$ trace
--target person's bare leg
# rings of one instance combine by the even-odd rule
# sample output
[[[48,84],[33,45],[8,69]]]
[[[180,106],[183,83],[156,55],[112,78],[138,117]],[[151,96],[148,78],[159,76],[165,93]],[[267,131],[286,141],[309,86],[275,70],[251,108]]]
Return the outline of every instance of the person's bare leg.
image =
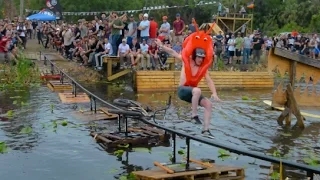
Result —
[[[204,127],[203,131],[209,130],[210,122],[211,122],[212,110],[212,102],[206,98],[203,98],[200,103],[201,106],[205,108],[204,113]]]
[[[194,117],[198,115],[197,110],[199,102],[199,99],[201,95],[201,89],[197,87],[196,87],[192,89],[192,117]]]

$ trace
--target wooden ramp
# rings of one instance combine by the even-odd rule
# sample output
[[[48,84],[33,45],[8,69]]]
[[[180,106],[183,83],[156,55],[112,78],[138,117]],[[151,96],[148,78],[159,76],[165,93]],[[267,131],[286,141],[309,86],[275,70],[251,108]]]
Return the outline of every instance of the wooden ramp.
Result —
[[[128,128],[128,131],[126,136],[125,132],[101,133],[91,132],[90,135],[96,139],[98,143],[101,143],[105,149],[118,147],[119,145],[123,145],[130,144],[131,146],[140,145],[147,145],[151,143],[158,143],[161,141],[169,141],[170,135],[164,133],[166,132],[158,129],[147,127],[141,127],[139,128]]]
[[[215,71],[210,73],[210,77],[211,76],[214,82],[217,89],[231,89],[236,88],[253,89],[274,88],[274,78],[272,74],[267,72],[219,72]],[[138,92],[155,91],[170,91],[178,89],[180,78],[180,71],[137,71],[136,74],[136,87]],[[208,85],[204,79],[199,83],[199,87],[205,91],[209,91]]]
[[[174,166],[176,167],[165,166],[172,170],[178,172],[172,173],[167,173],[166,171],[159,168],[153,169],[152,170],[138,171],[133,172],[137,178],[139,180],[153,180],[182,179],[190,180],[203,179],[201,180],[205,179],[228,180],[244,180],[245,176],[244,170],[243,168],[227,166],[218,165],[214,164],[213,167],[206,167],[205,169],[201,170],[195,170],[180,172],[178,171],[182,171],[186,168],[185,167],[177,165]],[[190,168],[195,169],[199,168],[199,169],[203,168],[203,166],[201,167],[190,164]]]
[[[77,93],[77,96],[73,95],[75,94],[69,93],[59,93],[59,96],[63,104],[64,103],[86,103],[90,102],[90,99],[87,94],[83,93]]]
[[[53,91],[71,91],[72,89],[72,85],[68,82],[61,83],[60,81],[49,81],[47,84],[48,88],[52,90]]]

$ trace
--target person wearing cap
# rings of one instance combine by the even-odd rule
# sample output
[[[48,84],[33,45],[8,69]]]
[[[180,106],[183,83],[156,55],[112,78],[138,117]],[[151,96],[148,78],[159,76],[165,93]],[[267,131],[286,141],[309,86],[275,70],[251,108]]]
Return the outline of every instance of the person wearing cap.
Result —
[[[184,39],[183,34],[183,33],[185,29],[185,25],[184,21],[180,18],[180,14],[178,12],[176,15],[176,19],[173,23],[173,27],[174,35],[173,42],[174,44],[179,41],[182,45]]]
[[[128,25],[127,41],[128,44],[131,44],[132,40],[133,39],[137,37],[137,23],[134,18],[134,16],[132,13],[130,16],[130,23]]]
[[[141,40],[145,39],[148,43],[149,39],[150,23],[150,21],[148,19],[148,15],[146,12],[143,16],[144,20],[143,18],[143,21],[141,21],[138,28],[141,32],[140,31]]]
[[[209,128],[210,123],[211,119],[212,109],[212,102],[201,94],[201,89],[198,87],[185,86],[186,78],[185,70],[183,65],[181,72],[180,79],[180,84],[178,88],[178,97],[182,100],[188,102],[192,104],[192,120],[198,122],[196,123],[201,123],[198,116],[197,111],[198,105],[199,105],[205,108],[204,113],[204,126],[202,132],[204,134],[211,135]],[[193,76],[198,73],[200,67],[203,62],[205,57],[206,57],[206,53],[204,49],[200,48],[193,49],[192,55],[189,60],[192,74]],[[218,97],[214,83],[211,78],[208,71],[205,73],[205,78],[210,89],[212,93],[211,97],[216,101],[220,101],[219,97]],[[174,50],[163,45],[161,41],[158,38],[155,42],[161,48],[169,54],[177,59],[182,61],[182,55],[174,51]]]
[[[111,29],[111,41],[113,42],[111,42],[113,49],[113,53],[117,53],[118,52],[118,48],[117,44],[120,38],[120,32],[125,26],[123,22],[122,23],[120,16],[119,18],[116,12],[113,12],[112,15],[113,20],[111,21],[109,25],[110,25]]]
[[[120,57],[120,69],[128,68],[127,67],[127,65],[130,59],[131,58],[129,52],[130,54],[130,48],[128,44],[127,43],[126,39],[122,39],[122,43],[119,45],[118,50],[118,57]]]
[[[252,59],[253,63],[259,64],[261,55],[262,53],[262,49],[264,49],[265,43],[263,39],[262,37],[261,39],[260,33],[259,31],[255,33],[255,36],[252,41],[253,46],[253,50],[252,53],[253,57]]]
[[[159,32],[159,36],[157,37],[161,40],[165,39],[166,35],[168,38],[170,35],[170,23],[168,23],[167,18],[167,16],[163,16],[162,18],[163,22],[160,27]]]

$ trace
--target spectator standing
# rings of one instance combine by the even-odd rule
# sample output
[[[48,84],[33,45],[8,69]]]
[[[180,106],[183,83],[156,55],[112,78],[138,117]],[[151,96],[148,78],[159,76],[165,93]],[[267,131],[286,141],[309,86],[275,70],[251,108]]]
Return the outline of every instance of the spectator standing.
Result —
[[[112,28],[111,32],[112,36],[112,41],[111,43],[113,48],[113,52],[116,53],[118,52],[118,48],[117,43],[120,38],[120,30],[124,28],[124,25],[120,18],[118,17],[117,13],[113,13],[113,20],[110,24]],[[116,55],[115,53],[114,55]]]
[[[264,41],[261,37],[259,32],[257,32],[254,37],[252,42],[253,46],[253,63],[259,64],[260,59],[262,52],[263,47],[264,49]]]
[[[163,22],[161,26],[160,25],[159,33],[159,37],[157,37],[161,40],[163,40],[166,36],[169,37],[170,35],[170,25],[167,21],[167,16],[163,16],[162,18]]]
[[[154,21],[154,19],[152,16],[150,19],[150,25],[149,32],[150,38],[150,42],[153,42],[157,37],[158,27],[158,23]]]
[[[128,25],[127,43],[130,44],[132,43],[132,39],[137,38],[137,22],[135,22],[134,16],[132,13],[130,16],[130,21]]]
[[[150,21],[148,19],[148,14],[145,13],[143,16],[144,20],[143,18],[143,21],[141,21],[138,28],[141,32],[140,34],[141,36],[141,40],[145,39],[148,43],[149,39],[150,23]]]
[[[176,19],[173,23],[173,28],[174,34],[173,43],[175,44],[176,42],[180,42],[182,45],[183,39],[184,41],[183,33],[185,29],[185,24],[183,20],[181,18],[179,13],[176,14]]]
[[[252,40],[249,36],[248,34],[244,37],[243,48],[243,59],[242,64],[247,64],[249,63],[250,51],[251,53]]]
[[[241,64],[241,56],[243,45],[243,37],[242,39],[241,34],[239,31],[237,34],[237,38],[235,40],[236,58],[236,64]]]

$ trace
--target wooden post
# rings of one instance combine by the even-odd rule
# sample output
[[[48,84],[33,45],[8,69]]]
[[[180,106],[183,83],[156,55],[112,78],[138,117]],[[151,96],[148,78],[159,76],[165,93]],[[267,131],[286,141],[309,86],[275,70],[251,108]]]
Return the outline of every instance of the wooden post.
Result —
[[[112,58],[107,58],[107,77],[113,76],[112,75],[112,67],[113,63]]]
[[[286,125],[289,126],[291,125],[291,121],[292,115],[293,113],[295,115],[297,119],[297,124],[296,122],[295,126],[299,126],[300,128],[304,128],[304,124],[303,122],[304,118],[301,114],[300,110],[294,96],[294,87],[295,83],[296,71],[297,62],[295,61],[291,61],[290,64],[289,74],[290,76],[290,82],[287,86],[286,92],[287,100],[286,104],[285,105],[285,109],[279,117],[278,120],[278,124],[282,125],[283,124],[283,120],[286,119]]]
[[[303,129],[304,128],[304,124],[303,122],[304,118],[301,114],[300,110],[296,101],[294,97],[294,93],[291,84],[289,84],[288,83],[286,92],[287,98],[287,102],[285,106],[285,109],[279,117],[278,119],[278,123],[281,125],[283,124],[283,121],[286,117],[286,125],[291,125],[291,116],[292,112],[296,117],[297,119],[297,123],[294,125],[297,126],[298,126]]]

